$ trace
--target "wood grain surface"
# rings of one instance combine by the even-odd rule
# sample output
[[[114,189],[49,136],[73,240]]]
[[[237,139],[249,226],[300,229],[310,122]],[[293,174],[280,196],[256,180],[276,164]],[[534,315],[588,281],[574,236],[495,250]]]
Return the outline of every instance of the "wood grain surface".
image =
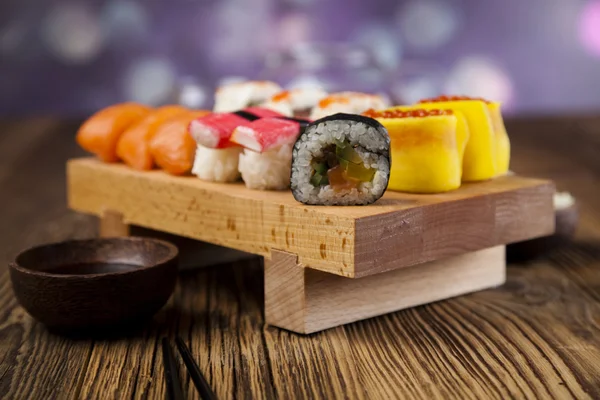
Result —
[[[353,279],[307,268],[297,263],[297,257],[293,254],[273,249],[271,260],[265,259],[265,319],[267,324],[287,329],[291,331],[307,334],[403,309],[433,302],[480,290],[497,287],[505,282],[506,271],[505,246],[498,246],[413,266],[394,270],[362,278]]]
[[[307,206],[295,201],[290,191],[260,191],[247,189],[242,183],[230,184],[206,182],[193,177],[172,176],[162,171],[137,171],[122,164],[107,164],[92,158],[70,160],[68,164],[68,206],[78,211],[102,216],[109,212],[121,213],[124,222],[197,239],[270,258],[272,249],[279,249],[296,254],[300,263],[308,267],[347,277],[362,277],[487,248],[554,233],[554,212],[552,204],[554,185],[550,182],[518,176],[506,176],[485,182],[465,184],[457,190],[437,195],[409,194],[389,191],[377,202],[368,206],[345,207]],[[114,218],[107,218],[106,224],[114,225]]]
[[[121,338],[102,340],[73,340],[50,334],[19,307],[12,292],[6,266],[0,269],[0,399],[79,399],[164,398],[165,388],[159,343],[162,336],[182,335],[219,398],[347,399],[421,398],[425,399],[600,398],[600,175],[600,117],[581,118],[551,118],[508,121],[507,126],[513,145],[512,169],[521,174],[553,179],[559,190],[569,190],[580,202],[581,217],[575,242],[531,263],[509,265],[505,286],[378,317],[304,337],[264,325],[262,261],[258,258],[182,273],[175,296],[147,327]],[[96,219],[66,210],[64,163],[67,158],[85,155],[74,145],[73,137],[79,123],[48,118],[0,120],[0,256],[5,266],[21,249],[37,244],[96,235]],[[188,398],[198,398],[183,370],[180,370]]]

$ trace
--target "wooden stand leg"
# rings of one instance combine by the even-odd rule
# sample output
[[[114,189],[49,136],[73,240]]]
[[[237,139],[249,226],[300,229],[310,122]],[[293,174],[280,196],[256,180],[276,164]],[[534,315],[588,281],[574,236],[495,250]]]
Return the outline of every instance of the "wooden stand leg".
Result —
[[[99,230],[99,237],[118,237],[129,236],[130,232],[129,225],[123,222],[123,216],[121,213],[110,210],[106,210],[100,219]]]
[[[455,257],[391,271],[362,278],[352,279],[315,270],[298,265],[296,255],[278,250],[272,250],[272,260],[265,260],[265,317],[268,324],[300,333],[306,334],[379,315],[460,295],[500,285],[505,282],[506,275],[505,246],[499,246]]]

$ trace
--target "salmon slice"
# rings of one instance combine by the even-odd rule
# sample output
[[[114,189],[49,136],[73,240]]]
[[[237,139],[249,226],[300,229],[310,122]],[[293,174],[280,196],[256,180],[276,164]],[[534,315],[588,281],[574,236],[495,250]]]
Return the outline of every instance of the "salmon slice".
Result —
[[[210,111],[198,110],[200,111],[193,111],[173,117],[161,125],[156,131],[155,135],[149,142],[149,147],[150,153],[156,165],[171,174],[176,175],[182,175],[190,172],[192,168],[197,144],[188,132],[188,127],[192,120],[199,118],[210,113]]]
[[[110,106],[97,112],[84,122],[78,131],[76,138],[77,143],[85,150],[96,155],[97,157],[106,162],[115,162],[119,160],[116,151],[118,141],[123,132],[128,128],[143,118],[151,112],[152,108],[136,103],[128,102]]]
[[[121,159],[128,165],[138,170],[152,170],[154,163],[149,148],[149,143],[160,126],[171,118],[175,116],[186,114],[189,110],[179,105],[169,105],[161,107],[150,113],[144,118],[134,124],[123,133],[120,138],[117,145],[117,155]]]

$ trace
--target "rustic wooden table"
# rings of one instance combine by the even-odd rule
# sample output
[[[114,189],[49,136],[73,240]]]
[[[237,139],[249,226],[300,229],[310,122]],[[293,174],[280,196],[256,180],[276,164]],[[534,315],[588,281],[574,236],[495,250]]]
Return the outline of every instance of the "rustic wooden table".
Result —
[[[6,265],[20,249],[39,243],[95,236],[96,220],[66,210],[64,164],[69,157],[83,155],[72,139],[79,123],[45,119],[0,120],[0,258],[0,398],[165,398],[160,337],[181,335],[191,343],[192,351],[219,398],[508,398],[600,398],[600,118],[572,118],[523,119],[507,123],[514,150],[512,169],[522,174],[554,179],[559,190],[568,190],[580,201],[581,219],[575,243],[533,263],[509,266],[507,283],[503,287],[359,322],[305,337],[264,326],[261,263],[259,258],[182,273],[176,294],[143,332],[114,340],[69,340],[49,333],[19,307],[13,295]],[[181,364],[184,387],[190,397],[198,398]]]

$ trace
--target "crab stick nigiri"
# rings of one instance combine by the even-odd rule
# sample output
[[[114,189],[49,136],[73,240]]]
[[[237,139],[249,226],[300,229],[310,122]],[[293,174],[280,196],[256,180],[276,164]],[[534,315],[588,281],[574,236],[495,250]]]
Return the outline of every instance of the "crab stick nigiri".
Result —
[[[261,152],[267,151],[275,147],[290,143],[294,143],[300,132],[301,128],[307,126],[309,121],[273,117],[259,119],[248,124],[237,127],[234,131],[231,137],[231,142],[236,143],[252,151]]]
[[[260,118],[276,116],[281,116],[278,112],[264,108],[252,107],[243,110],[230,113],[215,113],[198,118],[192,121],[189,129],[192,136],[198,144],[208,148],[219,149],[234,146],[229,140],[234,130],[239,126],[247,124]]]
[[[292,148],[301,130],[308,125],[308,121],[279,118],[263,118],[237,128],[232,135],[231,141],[241,145],[246,148],[239,158],[239,171],[246,186],[251,189],[266,190],[282,190],[289,187],[291,170],[292,154]]]
[[[154,164],[152,157],[149,150],[149,143],[159,126],[172,117],[177,115],[187,113],[187,109],[178,105],[170,105],[161,107],[150,113],[145,117],[127,129],[121,136],[117,145],[117,156],[128,165],[139,170],[149,170],[153,168]]]
[[[137,103],[129,102],[114,105],[103,109],[97,112],[84,122],[77,133],[76,140],[79,145],[85,150],[92,153],[105,162],[115,162],[119,160],[116,151],[118,140],[124,131],[150,113],[151,108]]]
[[[188,131],[188,126],[193,119],[200,117],[209,113],[209,111],[192,111],[182,114],[178,114],[162,124],[156,131],[156,132],[149,142],[149,150],[152,157],[157,166],[169,173],[175,175],[182,175],[190,172],[194,161],[194,157],[197,145],[191,136]]]
[[[196,152],[192,173],[202,180],[221,182],[233,182],[239,178],[238,164],[243,148],[229,140],[235,128],[265,117],[280,116],[278,112],[258,107],[252,107],[231,113],[217,113],[198,118],[191,122],[189,128],[190,133],[198,145]]]

